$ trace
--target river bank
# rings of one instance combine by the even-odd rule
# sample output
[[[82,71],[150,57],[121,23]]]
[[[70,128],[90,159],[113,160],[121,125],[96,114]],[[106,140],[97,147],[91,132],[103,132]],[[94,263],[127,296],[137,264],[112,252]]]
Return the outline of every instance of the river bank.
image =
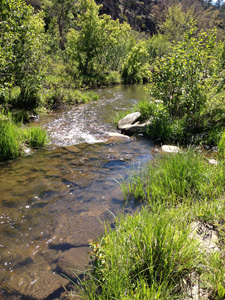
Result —
[[[225,294],[224,275],[224,207],[225,171],[223,163],[211,164],[202,154],[190,149],[186,151],[161,155],[151,161],[142,169],[131,174],[130,178],[121,183],[124,197],[127,201],[140,202],[144,204],[138,212],[132,215],[122,215],[116,219],[114,228],[107,227],[103,237],[92,243],[93,270],[87,276],[85,281],[81,282],[80,289],[83,294],[83,299],[203,299],[224,299]]]

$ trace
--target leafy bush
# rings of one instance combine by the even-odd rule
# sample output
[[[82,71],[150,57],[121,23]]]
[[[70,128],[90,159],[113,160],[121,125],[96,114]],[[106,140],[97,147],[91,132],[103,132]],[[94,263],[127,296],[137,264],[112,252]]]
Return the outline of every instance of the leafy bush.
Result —
[[[111,70],[115,71],[120,69],[122,62],[122,60],[126,55],[130,47],[130,41],[133,39],[129,37],[130,27],[127,23],[120,24],[118,20],[117,21],[111,20],[110,16],[104,14],[100,16],[99,11],[101,6],[97,5],[94,0],[82,0],[80,3],[80,13],[76,21],[76,26],[77,30],[71,28],[67,36],[66,51],[66,63],[73,67],[69,67],[70,74],[73,74],[74,78],[81,78],[82,84],[95,86],[105,82],[107,75]]]
[[[166,36],[162,34],[156,34],[147,40],[146,44],[146,48],[148,52],[150,58],[150,62],[154,64],[154,62],[157,57],[161,57],[165,55],[170,51],[171,45]]]
[[[207,99],[206,94],[209,90],[211,86],[210,76],[211,72],[209,65],[211,58],[212,48],[214,45],[215,35],[202,32],[196,38],[191,36],[191,33],[185,37],[185,39],[173,46],[171,53],[166,56],[159,59],[155,62],[155,69],[151,79],[151,84],[149,88],[150,93],[154,98],[162,100],[168,111],[171,116],[176,118],[186,116],[188,123],[193,126],[197,125],[201,111],[206,105]]]
[[[41,12],[34,14],[31,6],[26,5],[25,1],[19,0],[9,0],[7,1],[3,0],[1,4],[1,16],[0,29],[1,33],[0,48],[0,63],[1,67],[0,88],[0,98],[6,100],[7,96],[7,92],[11,92],[13,87],[20,87],[20,96],[18,99],[23,102],[17,104],[23,107],[33,108],[37,105],[36,101],[39,100],[35,96],[42,83],[46,58],[45,53],[45,46],[44,23]]]
[[[122,78],[125,83],[134,83],[148,81],[149,79],[149,71],[150,65],[149,67],[148,60],[149,56],[147,51],[145,42],[141,41],[136,45],[132,48],[124,62],[122,69]]]

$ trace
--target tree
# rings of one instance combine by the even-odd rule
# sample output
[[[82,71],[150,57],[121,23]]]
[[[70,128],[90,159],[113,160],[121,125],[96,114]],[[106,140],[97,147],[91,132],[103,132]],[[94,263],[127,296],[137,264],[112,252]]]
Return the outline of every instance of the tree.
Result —
[[[44,12],[44,16],[46,31],[51,31],[54,26],[54,31],[57,30],[59,35],[59,45],[60,49],[64,50],[65,46],[66,38],[68,31],[71,26],[74,19],[75,7],[76,7],[75,3],[78,1],[74,0],[42,0],[41,3],[41,7]]]
[[[193,14],[190,8],[189,10],[188,8],[187,12],[183,12],[181,4],[180,3],[178,4],[174,4],[170,7],[168,9],[168,13],[166,16],[165,22],[161,25],[161,30],[170,42],[171,41],[178,41],[182,39],[185,33],[189,30],[191,21],[193,18]]]
[[[77,30],[71,28],[68,34],[66,48],[67,59],[72,62],[81,76],[87,76],[92,77],[108,70],[110,64],[109,60],[115,58],[116,58],[116,64],[120,63],[119,62],[118,52],[120,48],[119,42],[126,41],[130,28],[128,24],[120,24],[119,21],[113,21],[110,16],[104,15],[99,15],[100,6],[96,5],[95,0],[81,0],[80,12],[76,24]],[[123,57],[125,51],[121,51]]]
[[[144,41],[140,41],[138,44],[133,47],[127,56],[124,62],[122,72],[122,77],[125,83],[134,83],[139,82],[148,81],[150,73],[149,68],[150,70],[150,65],[148,64],[149,56],[148,52],[146,48],[146,44]]]
[[[37,104],[35,103],[29,103],[29,98],[35,102],[35,97],[34,97],[41,85],[43,76],[43,67],[45,59],[44,50],[44,23],[41,14],[33,14],[33,9],[25,4],[25,2],[21,0],[2,0],[0,10],[0,63],[1,67],[0,88],[0,98],[5,101],[7,94],[10,94],[11,89],[16,86],[20,87],[20,105],[23,106],[27,105],[29,109]]]

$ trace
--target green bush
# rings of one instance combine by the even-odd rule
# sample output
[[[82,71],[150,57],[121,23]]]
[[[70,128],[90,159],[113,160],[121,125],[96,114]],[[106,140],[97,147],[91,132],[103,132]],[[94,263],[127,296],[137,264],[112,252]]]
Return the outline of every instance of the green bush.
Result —
[[[212,70],[214,66],[214,62],[212,58],[212,48],[214,47],[215,35],[202,32],[196,37],[191,36],[193,29],[182,41],[173,46],[170,53],[163,57],[155,61],[155,68],[151,78],[151,84],[149,87],[150,94],[156,99],[162,100],[171,117],[176,118],[186,117],[188,123],[193,127],[197,126],[199,122],[202,110],[206,107],[207,99],[206,95],[212,86],[213,80],[211,80]]]
[[[122,78],[125,83],[133,83],[144,82],[149,81],[149,76],[150,74],[149,69],[150,67],[148,62],[149,56],[147,51],[145,42],[141,41],[131,49],[130,53],[127,56],[124,62],[122,69]]]

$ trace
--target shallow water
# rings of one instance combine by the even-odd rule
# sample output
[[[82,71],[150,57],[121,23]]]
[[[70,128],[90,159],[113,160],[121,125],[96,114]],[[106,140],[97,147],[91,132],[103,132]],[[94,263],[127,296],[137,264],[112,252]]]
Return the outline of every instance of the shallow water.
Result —
[[[142,86],[118,86],[98,90],[101,99],[95,102],[54,112],[41,118],[39,124],[47,129],[51,137],[51,143],[48,148],[0,165],[0,260],[1,267],[0,274],[0,299],[58,299],[63,286],[67,288],[68,280],[59,275],[68,271],[65,264],[73,264],[70,257],[74,258],[75,267],[84,266],[88,261],[88,244],[90,239],[96,239],[103,231],[103,220],[112,220],[114,215],[123,208],[123,197],[118,182],[123,177],[127,176],[127,172],[151,159],[154,151],[150,142],[141,137],[125,142],[118,143],[106,142],[104,136],[107,131],[117,131],[112,119],[118,110],[126,110],[146,96]]]

